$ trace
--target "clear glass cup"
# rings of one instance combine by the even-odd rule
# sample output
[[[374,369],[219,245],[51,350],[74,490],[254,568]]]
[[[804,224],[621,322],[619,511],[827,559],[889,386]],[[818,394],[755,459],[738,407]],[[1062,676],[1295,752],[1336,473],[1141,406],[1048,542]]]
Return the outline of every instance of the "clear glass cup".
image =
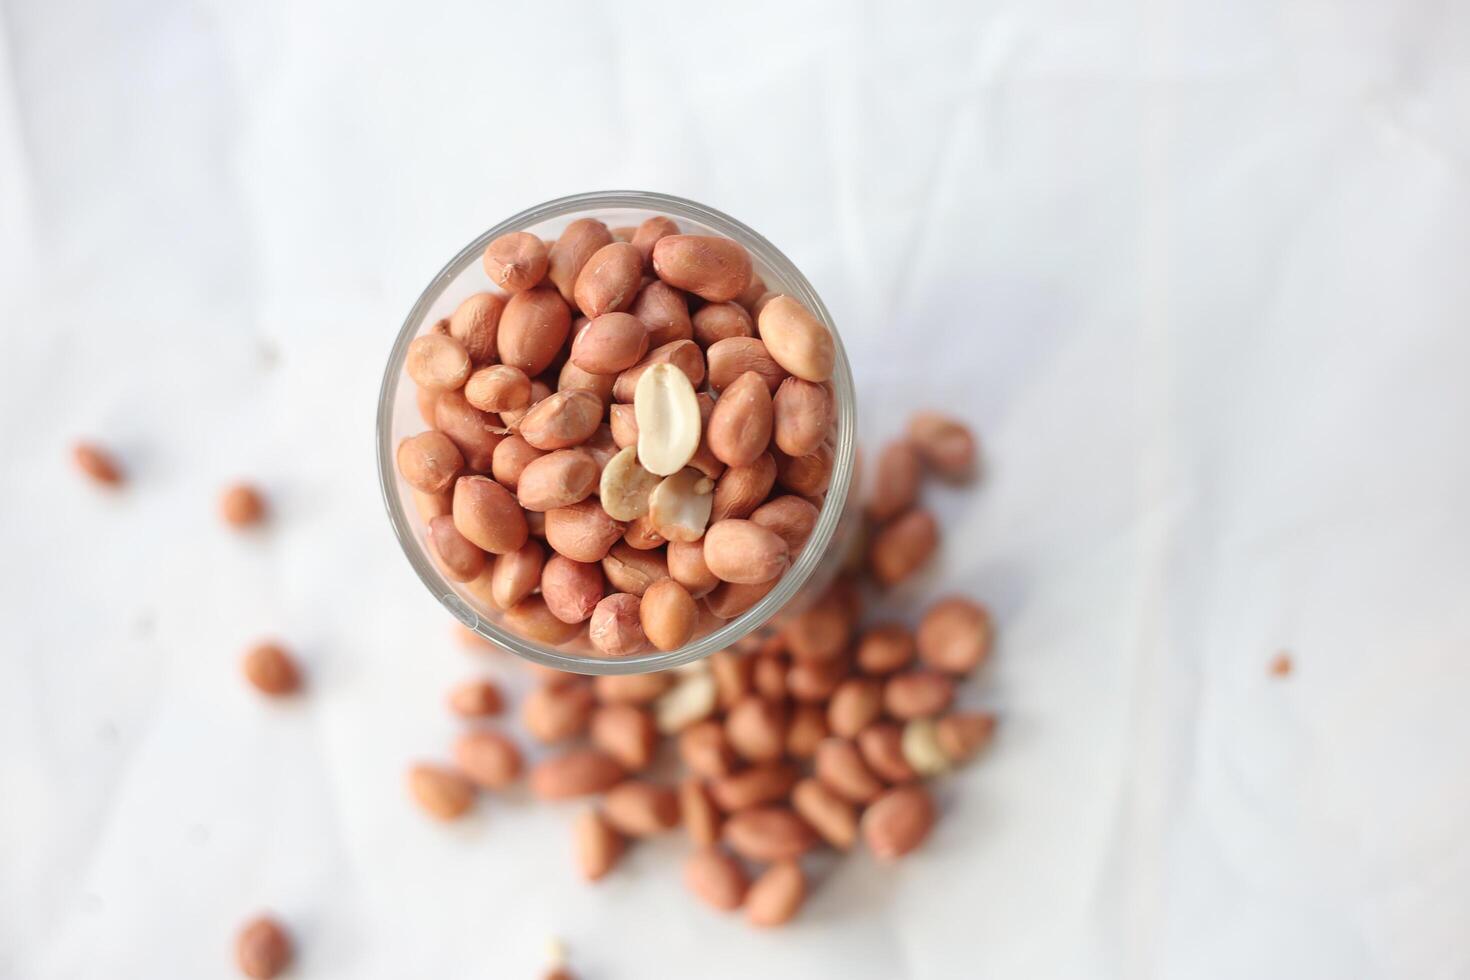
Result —
[[[693,201],[651,192],[611,191],[574,195],[543,203],[504,220],[468,244],[434,276],[407,315],[388,358],[377,408],[377,450],[380,484],[390,523],[412,567],[429,591],[466,626],[493,643],[531,661],[557,669],[587,674],[625,674],[660,670],[686,664],[733,645],[778,617],[804,607],[826,588],[850,556],[861,522],[855,508],[855,394],[849,364],[836,328],[824,304],[802,273],[770,242],[737,220]],[[427,551],[423,526],[415,511],[410,489],[396,472],[395,451],[399,441],[426,428],[418,412],[415,387],[403,370],[410,341],[453,311],[468,295],[493,289],[480,261],[487,243],[508,232],[525,231],[553,241],[570,221],[591,216],[612,227],[635,225],[656,213],[672,217],[685,233],[723,235],[741,243],[749,252],[755,269],[770,290],[796,297],[831,330],[836,351],[833,384],[836,418],[831,481],[817,524],[802,552],[772,590],[748,610],[674,651],[651,651],[617,660],[598,655],[582,640],[556,648],[523,637],[501,625],[501,614],[443,576]]]

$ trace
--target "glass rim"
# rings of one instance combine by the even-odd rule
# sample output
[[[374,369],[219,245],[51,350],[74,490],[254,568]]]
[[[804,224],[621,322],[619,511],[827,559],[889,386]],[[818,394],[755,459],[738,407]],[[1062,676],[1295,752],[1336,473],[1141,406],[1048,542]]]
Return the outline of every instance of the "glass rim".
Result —
[[[530,207],[494,225],[466,245],[431,278],[406,316],[389,355],[379,393],[376,440],[380,491],[396,538],[420,580],[462,624],[490,642],[532,662],[563,671],[586,674],[633,674],[680,667],[733,645],[777,614],[801,589],[824,558],[843,515],[852,486],[855,467],[855,395],[850,367],[840,336],[825,305],[801,271],[768,240],[738,220],[698,202],[657,192],[623,190],[580,193],[558,198]],[[757,260],[773,270],[832,334],[835,352],[832,380],[837,431],[831,480],[816,524],[797,561],[790,566],[772,590],[741,614],[676,650],[647,652],[624,658],[606,658],[572,653],[529,640],[486,618],[456,593],[419,543],[397,489],[393,420],[408,348],[430,308],[448,285],[481,256],[486,246],[495,238],[539,222],[594,209],[612,208],[651,210],[696,221],[741,243]]]

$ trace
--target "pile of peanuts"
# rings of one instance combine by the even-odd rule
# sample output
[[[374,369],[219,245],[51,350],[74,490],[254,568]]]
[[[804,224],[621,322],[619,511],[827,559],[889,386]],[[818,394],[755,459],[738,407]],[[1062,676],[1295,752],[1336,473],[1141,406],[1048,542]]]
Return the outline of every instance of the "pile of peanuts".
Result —
[[[955,709],[956,684],[987,661],[993,636],[986,609],[967,598],[947,597],[927,607],[914,629],[897,622],[863,622],[864,593],[907,577],[924,564],[938,539],[904,529],[935,524],[917,502],[923,470],[961,481],[975,469],[975,440],[963,425],[934,413],[920,413],[906,436],[882,448],[874,492],[866,509],[873,532],[866,560],[809,608],[783,620],[779,630],[675,671],[589,678],[535,667],[544,677],[522,704],[521,721],[532,740],[554,748],[528,769],[532,795],[547,801],[600,797],[574,818],[574,845],[579,871],[591,882],[610,874],[631,841],[683,827],[694,847],[683,868],[686,885],[697,898],[722,911],[741,908],[754,926],[777,926],[795,917],[810,887],[800,859],[818,847],[847,852],[861,842],[878,860],[894,860],[922,845],[936,818],[936,807],[924,781],[972,758],[990,742],[996,723],[993,713]],[[478,789],[499,790],[517,781],[523,769],[522,752],[510,736],[477,721],[454,744],[454,765],[418,764],[409,773],[409,791],[428,813],[446,821],[471,811]],[[469,720],[501,713],[504,701],[493,681],[467,682],[450,693],[450,708]]]
[[[400,442],[396,467],[412,491],[430,552],[444,575],[501,617],[503,626],[541,644],[578,647],[604,657],[625,657],[648,649],[673,650],[750,608],[774,586],[807,542],[823,504],[834,464],[833,338],[822,322],[793,297],[768,292],[741,244],[722,237],[681,234],[672,219],[656,215],[635,228],[610,229],[590,217],[573,221],[553,244],[522,231],[503,235],[487,245],[482,265],[495,290],[472,295],[408,347],[405,369],[417,387],[420,412],[429,429]]]

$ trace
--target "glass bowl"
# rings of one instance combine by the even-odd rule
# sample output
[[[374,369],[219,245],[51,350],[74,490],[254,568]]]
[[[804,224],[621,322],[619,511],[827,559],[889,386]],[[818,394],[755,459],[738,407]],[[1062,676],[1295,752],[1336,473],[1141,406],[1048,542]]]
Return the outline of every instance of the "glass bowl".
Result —
[[[743,223],[702,204],[669,195],[635,191],[608,191],[567,196],[532,207],[495,225],[460,250],[430,281],[406,316],[388,357],[380,392],[377,419],[377,451],[380,485],[390,523],[404,552],[422,583],[460,622],[494,644],[528,660],[560,670],[588,674],[640,673],[677,667],[729,647],[786,613],[801,609],[827,587],[848,558],[860,524],[855,506],[855,394],[848,360],[830,314],[807,279],[775,246]],[[468,295],[494,289],[480,262],[487,243],[511,231],[525,231],[553,241],[570,221],[590,216],[612,227],[635,225],[656,213],[673,217],[684,233],[721,235],[742,243],[768,290],[793,296],[817,316],[832,334],[836,354],[832,380],[835,414],[832,475],[826,498],[809,541],[773,589],[746,611],[676,650],[648,652],[617,659],[600,656],[581,638],[559,647],[542,644],[503,627],[500,613],[445,577],[427,552],[423,523],[417,519],[410,488],[397,473],[394,453],[400,440],[425,429],[416,404],[416,387],[403,370],[410,342],[457,308]],[[710,618],[701,600],[701,630]]]

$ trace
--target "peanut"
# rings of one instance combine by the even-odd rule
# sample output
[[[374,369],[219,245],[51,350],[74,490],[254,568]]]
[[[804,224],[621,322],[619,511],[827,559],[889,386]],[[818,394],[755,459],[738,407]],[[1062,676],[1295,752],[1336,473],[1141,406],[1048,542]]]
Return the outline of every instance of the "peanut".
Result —
[[[598,881],[613,869],[625,848],[625,842],[602,814],[592,807],[587,807],[578,814],[574,826],[574,836],[578,866],[586,880]]]
[[[267,508],[262,493],[250,484],[238,483],[227,487],[220,496],[220,510],[222,519],[230,526],[237,529],[243,529],[257,525],[264,520]]]
[[[693,336],[692,324],[686,298],[680,291],[659,280],[652,280],[640,290],[629,312],[644,324],[648,332],[650,348],[657,348],[678,340],[690,340]]]
[[[500,689],[493,681],[488,680],[464,681],[451,689],[447,701],[452,712],[463,718],[481,718],[499,714],[503,710],[504,702]]]
[[[648,331],[643,323],[629,313],[609,312],[597,316],[576,335],[571,350],[571,362],[584,371],[598,375],[615,375],[637,364],[647,353],[649,341]]]
[[[464,465],[463,457],[456,445],[444,433],[430,430],[404,439],[398,446],[396,457],[399,472],[410,486],[425,493],[437,493],[448,488]]]
[[[791,795],[792,804],[797,813],[830,845],[841,852],[851,848],[857,837],[858,819],[854,806],[815,778],[807,778],[800,781],[794,788]]]
[[[536,540],[528,540],[521,548],[496,558],[490,581],[490,594],[492,603],[502,610],[508,610],[529,596],[539,585],[545,558],[544,548]]]
[[[755,765],[730,775],[714,779],[710,784],[711,796],[723,812],[730,813],[753,807],[774,803],[786,798],[797,781],[797,774],[794,767],[786,763],[768,763]]]
[[[731,467],[748,466],[764,453],[771,441],[773,419],[771,394],[764,381],[755,372],[746,372],[729,385],[713,408],[706,434],[711,451],[722,462]]]
[[[686,861],[684,875],[687,888],[699,899],[714,908],[727,911],[738,908],[743,901],[748,887],[748,879],[741,865],[732,857],[715,847],[707,847],[693,853]]]
[[[300,673],[295,661],[284,648],[274,643],[262,643],[251,648],[246,654],[242,663],[242,670],[248,682],[261,693],[274,697],[290,694],[300,688]]]
[[[575,504],[545,512],[547,542],[559,553],[575,560],[585,562],[599,562],[622,535],[625,529],[624,525],[608,516],[596,500],[588,499]]]
[[[506,434],[495,417],[473,407],[459,391],[444,392],[436,399],[434,427],[449,437],[460,451],[465,463],[469,469],[484,472],[491,471],[494,451]]]
[[[511,491],[517,491],[520,477],[531,462],[546,454],[533,447],[518,435],[509,435],[497,445],[493,454],[491,472],[496,481]]]
[[[651,713],[645,709],[629,704],[608,704],[595,709],[591,719],[590,736],[593,744],[611,756],[629,772],[639,772],[651,765],[657,748],[658,736]]]
[[[631,521],[648,514],[650,496],[660,481],[658,476],[650,472],[639,463],[636,447],[627,446],[616,453],[601,472],[599,495],[602,506],[609,516],[622,521]]]
[[[612,242],[612,235],[603,223],[594,219],[582,218],[571,222],[549,250],[547,278],[558,290],[562,299],[567,303],[573,303],[575,283],[582,270],[594,253]]]
[[[571,325],[571,312],[564,298],[554,289],[542,286],[513,294],[502,313],[497,334],[497,352],[501,362],[520,369],[530,376],[538,375],[550,365],[566,340]]]
[[[652,251],[653,270],[661,280],[673,286],[693,293],[709,302],[725,302],[739,296],[748,286],[752,273],[751,261],[743,246],[731,240],[712,236],[668,235],[657,239]]]
[[[794,918],[806,896],[806,881],[799,865],[790,859],[771,864],[751,885],[746,894],[746,913],[748,921],[755,925],[763,927],[773,927],[785,924]]]
[[[578,390],[586,391],[596,396],[605,412],[611,403],[613,389],[617,378],[613,375],[596,374],[584,370],[569,359],[562,367],[558,376],[557,390],[562,392]],[[611,444],[610,431],[608,438]]]
[[[824,661],[802,660],[794,662],[787,671],[786,682],[790,696],[800,702],[824,702],[830,698],[848,674],[850,667],[845,658]]]
[[[286,970],[292,959],[292,945],[289,937],[278,922],[267,916],[260,916],[248,922],[237,935],[235,948],[236,962],[241,972],[253,980],[272,980]]]
[[[651,349],[641,361],[618,375],[613,388],[613,399],[618,402],[634,402],[638,383],[645,372],[655,364],[671,364],[688,378],[692,387],[697,388],[706,380],[706,369],[704,356],[699,347],[688,339],[677,339]]]
[[[819,704],[808,702],[795,704],[787,732],[786,751],[789,756],[798,759],[807,759],[813,757],[817,747],[830,733],[827,726],[825,712]]]
[[[831,334],[822,322],[791,296],[778,296],[765,305],[759,316],[758,332],[770,355],[786,372],[803,380],[820,383],[830,379],[835,359],[835,349]]]
[[[541,596],[531,595],[512,606],[504,613],[504,622],[507,627],[536,642],[556,646],[569,641],[580,632],[579,626],[565,623],[552,614]]]
[[[685,728],[678,736],[677,745],[680,758],[686,769],[699,776],[714,779],[730,776],[735,766],[735,755],[726,736],[724,726],[713,720],[704,720]]]
[[[454,752],[456,765],[472,783],[487,789],[501,789],[513,783],[520,773],[522,764],[520,751],[512,740],[498,732],[483,729],[464,733],[455,741]]]
[[[462,344],[473,366],[492,363],[497,355],[497,338],[499,322],[504,310],[505,299],[492,293],[481,292],[470,296],[460,303],[448,320],[447,329],[449,336]]]
[[[731,814],[724,823],[722,838],[735,853],[751,861],[770,862],[795,859],[810,850],[816,844],[816,836],[810,827],[788,808],[783,806],[766,806],[744,809]]]
[[[831,393],[827,387],[790,376],[781,382],[773,397],[773,416],[774,438],[777,446],[783,453],[794,457],[814,453],[832,433],[834,411]]]
[[[761,340],[754,338],[732,337],[715,342],[706,350],[707,372],[710,388],[717,393],[721,392],[738,378],[748,372],[754,372],[764,380],[770,392],[774,394],[783,380],[787,377],[787,372],[776,363]]]
[[[624,536],[624,542],[636,550],[646,551],[660,548],[666,543],[666,539],[661,535],[653,525],[650,515],[646,514],[628,523]],[[650,502],[653,499],[650,493]]]
[[[912,417],[909,424],[909,435],[928,468],[942,478],[954,482],[960,482],[973,476],[977,466],[977,451],[975,437],[963,423],[936,412],[919,412]]]
[[[635,390],[634,404],[638,433],[638,461],[650,473],[666,476],[679,472],[689,461],[698,447],[701,435],[699,406],[688,378],[671,364],[659,363],[651,365],[640,377]]]
[[[566,623],[574,624],[586,621],[603,597],[605,585],[600,564],[579,562],[558,554],[551,557],[544,565],[541,581],[541,592],[548,608],[554,616]]]
[[[692,336],[699,345],[706,348],[719,341],[731,337],[753,337],[755,332],[752,318],[745,308],[734,302],[707,304],[692,316]]]
[[[649,587],[659,581],[669,578],[669,570],[664,555],[658,551],[646,552],[634,549],[624,542],[618,542],[612,546],[608,554],[602,561],[603,572],[609,584],[614,590],[642,597]]]
[[[710,571],[704,560],[703,544],[698,541],[689,542],[672,540],[668,542],[666,558],[669,576],[685,588],[694,599],[702,598],[720,584],[720,580]]]
[[[957,713],[940,718],[935,724],[935,738],[941,750],[951,762],[958,763],[966,761],[983,751],[992,739],[996,724],[996,716],[987,712],[977,713]]]
[[[665,651],[675,650],[687,643],[693,634],[697,618],[697,609],[693,599],[685,588],[671,579],[664,579],[651,584],[642,596],[640,604],[640,621],[645,635],[656,648]]]
[[[531,400],[531,379],[519,368],[506,364],[492,364],[478,369],[470,375],[464,386],[464,398],[475,408],[485,412],[501,412],[529,407]]]
[[[915,637],[906,629],[895,624],[880,624],[869,628],[859,640],[856,656],[858,668],[866,674],[881,675],[895,673],[912,663],[916,655]]]
[[[474,786],[464,775],[450,768],[429,764],[418,764],[410,768],[408,775],[408,785],[411,795],[423,810],[437,820],[452,821],[465,815],[473,805],[475,794]]]
[[[419,336],[410,343],[405,363],[405,369],[409,375],[420,387],[437,391],[454,390],[462,387],[470,372],[470,358],[463,344],[448,335],[431,333]]]
[[[883,705],[883,693],[880,684],[871,678],[853,677],[843,682],[834,693],[828,707],[828,724],[832,734],[845,738],[854,738],[881,714]]]
[[[549,263],[546,245],[538,238],[526,232],[512,232],[498,237],[487,246],[482,259],[483,269],[494,284],[507,292],[517,293],[533,287],[545,277]]]
[[[726,620],[732,619],[745,612],[767,595],[776,584],[777,578],[767,582],[753,585],[722,582],[704,598],[706,607],[715,617]]]
[[[719,839],[722,817],[710,798],[707,791],[699,780],[691,777],[681,783],[679,791],[679,803],[682,819],[692,842],[701,847],[713,846]]]
[[[987,611],[977,603],[961,597],[949,597],[935,604],[924,614],[917,631],[917,646],[919,658],[928,666],[952,674],[967,674],[983,663],[989,651],[991,635],[990,619]]]
[[[614,593],[603,598],[594,609],[589,623],[589,641],[598,652],[609,657],[624,657],[640,652],[646,641],[639,619],[639,597],[626,593]]]
[[[895,675],[887,679],[883,692],[884,708],[889,715],[900,720],[935,716],[947,709],[953,698],[954,681],[949,676],[933,671],[921,670]]]
[[[866,508],[869,517],[878,522],[888,521],[912,508],[918,499],[921,471],[921,464],[917,453],[910,442],[903,440],[894,440],[885,445],[877,459],[873,489]]]
[[[639,289],[642,272],[642,258],[638,250],[630,243],[610,242],[593,253],[577,275],[573,289],[575,304],[588,317],[597,318],[607,313],[627,310]],[[636,357],[629,364],[636,362]]]
[[[704,534],[704,557],[709,570],[724,582],[751,585],[772,581],[785,571],[790,561],[785,541],[778,535],[750,521],[737,519],[727,519],[712,524]]]
[[[792,457],[778,451],[774,454],[777,465],[777,482],[794,493],[807,497],[817,497],[827,492],[834,464],[834,457],[831,447],[825,444],[806,456]]]
[[[760,696],[772,701],[782,701],[787,697],[788,691],[786,680],[789,664],[785,658],[777,654],[762,654],[753,658],[752,682],[755,690]]]
[[[615,442],[619,448],[636,447],[638,433],[634,406],[630,404],[614,403],[609,408],[609,424]]]
[[[580,748],[567,751],[560,755],[547,758],[531,769],[529,783],[532,794],[542,799],[551,800],[572,798],[605,792],[624,779],[625,775],[621,767],[610,756],[596,749]]]
[[[786,625],[785,636],[788,650],[794,659],[808,661],[829,661],[842,656],[846,650],[854,628],[853,616],[842,600],[842,596],[835,590],[830,590],[808,608],[790,619]]]
[[[856,804],[868,804],[883,791],[883,784],[876,778],[863,760],[856,746],[848,740],[831,736],[817,747],[814,759],[814,771],[816,778],[838,795]]]
[[[556,450],[533,460],[525,466],[518,479],[516,495],[520,506],[526,510],[543,512],[577,503],[587,498],[598,485],[598,466],[590,453],[582,448]]]
[[[862,758],[875,775],[891,784],[913,781],[918,775],[908,761],[904,746],[905,730],[892,722],[879,722],[864,729],[857,737],[857,744]]]
[[[452,506],[454,527],[467,539],[491,554],[502,555],[518,550],[526,543],[529,533],[524,513],[510,492],[490,478],[482,476],[465,476],[456,481]]]
[[[673,675],[667,672],[641,674],[613,675],[600,675],[594,678],[594,690],[599,700],[605,704],[649,705],[673,685]]]
[[[421,521],[425,525],[434,518],[442,515],[449,514],[452,506],[452,492],[446,490],[431,495],[412,488],[411,492],[417,512]]]
[[[672,219],[660,215],[648,218],[637,227],[632,236],[631,242],[641,255],[644,268],[652,271],[652,256],[655,245],[661,238],[679,234],[678,226]]]
[[[523,703],[521,716],[523,725],[532,737],[545,744],[551,744],[578,736],[587,730],[594,706],[594,697],[590,683],[581,677],[560,677],[547,682],[532,690]]]
[[[784,754],[787,723],[786,713],[780,703],[749,695],[730,709],[725,721],[725,729],[729,744],[746,760],[755,763],[777,761]]]
[[[636,837],[647,836],[673,829],[679,822],[679,804],[676,792],[668,787],[636,780],[628,780],[613,787],[604,798],[605,815],[609,823],[624,834]]]
[[[534,405],[520,421],[519,434],[527,443],[536,448],[546,450],[562,449],[580,445],[591,437],[601,423],[603,407],[599,398],[590,391],[574,390],[553,393]]]
[[[456,582],[465,582],[475,579],[484,570],[486,559],[485,553],[458,530],[453,516],[439,516],[428,523],[426,536],[430,551],[444,575]]]
[[[708,661],[717,686],[719,708],[727,710],[750,691],[753,658],[740,655],[728,650],[722,650],[711,654]]]
[[[819,514],[818,508],[800,496],[784,495],[770,499],[755,509],[748,517],[751,521],[774,532],[786,541],[789,553],[794,557],[799,554],[815,527]],[[771,470],[773,485],[775,472],[774,458],[772,459]],[[719,495],[719,484],[716,489],[717,500]]]
[[[928,510],[914,509],[894,520],[880,530],[874,537],[869,549],[869,565],[874,576],[881,585],[892,586],[908,578],[925,564],[938,546],[938,524]]]
[[[647,519],[661,540],[691,542],[703,537],[712,508],[713,483],[700,472],[692,468],[685,468],[662,480],[650,494]]]
[[[921,785],[911,784],[890,789],[868,807],[861,820],[861,833],[870,851],[881,860],[892,860],[914,850],[927,838],[935,819],[935,808],[929,793]]]

